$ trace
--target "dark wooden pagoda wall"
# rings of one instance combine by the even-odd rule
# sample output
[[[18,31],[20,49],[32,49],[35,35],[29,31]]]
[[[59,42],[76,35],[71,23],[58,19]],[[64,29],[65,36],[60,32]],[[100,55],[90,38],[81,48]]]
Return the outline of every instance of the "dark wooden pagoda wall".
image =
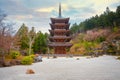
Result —
[[[57,54],[66,54],[66,50],[65,47],[55,47],[54,53]]]

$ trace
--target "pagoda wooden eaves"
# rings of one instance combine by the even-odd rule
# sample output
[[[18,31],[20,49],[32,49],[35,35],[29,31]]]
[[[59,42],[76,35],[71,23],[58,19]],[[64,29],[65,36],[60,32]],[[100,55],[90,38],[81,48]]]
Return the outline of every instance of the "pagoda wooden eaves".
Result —
[[[55,23],[66,23],[66,25],[69,21],[69,18],[50,18],[52,23],[54,24]]]
[[[51,24],[50,22],[51,29],[54,29],[52,30],[57,29],[69,29],[70,23],[66,24]]]

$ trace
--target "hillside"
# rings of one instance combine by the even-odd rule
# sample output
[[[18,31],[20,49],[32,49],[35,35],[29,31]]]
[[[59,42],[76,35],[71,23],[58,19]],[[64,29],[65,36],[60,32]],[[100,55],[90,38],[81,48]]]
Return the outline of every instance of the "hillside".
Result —
[[[120,50],[119,50],[118,50],[120,46],[120,28],[116,28],[116,26],[113,30],[111,29],[94,29],[86,31],[86,33],[81,33],[74,35],[74,37],[71,42],[72,44],[73,42],[73,45],[70,50],[71,53],[79,55],[90,55],[95,53],[96,50],[97,52],[102,54],[104,53],[111,54],[115,54],[119,51],[120,51]]]

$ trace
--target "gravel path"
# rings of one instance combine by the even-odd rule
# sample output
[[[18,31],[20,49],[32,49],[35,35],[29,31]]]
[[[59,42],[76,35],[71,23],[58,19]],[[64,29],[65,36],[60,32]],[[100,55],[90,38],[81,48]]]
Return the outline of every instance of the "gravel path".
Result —
[[[29,66],[14,66],[10,67],[0,68],[0,80],[120,80],[120,61],[115,59],[116,58],[112,56],[108,56],[104,55],[105,56],[100,56],[102,57],[88,59],[84,57],[80,57],[80,59],[78,60],[76,60],[76,57],[72,58],[65,58],[49,59],[44,58],[43,61],[44,62],[34,63],[33,65]],[[35,74],[26,74],[26,70],[29,69],[29,68],[34,70],[35,72]]]

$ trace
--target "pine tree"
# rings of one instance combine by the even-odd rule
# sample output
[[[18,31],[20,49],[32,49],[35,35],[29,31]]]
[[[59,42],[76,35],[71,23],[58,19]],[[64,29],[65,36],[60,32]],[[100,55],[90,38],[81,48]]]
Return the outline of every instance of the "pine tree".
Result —
[[[22,25],[17,32],[15,36],[16,40],[17,39],[15,43],[16,43],[18,44],[14,44],[20,49],[18,50],[25,51],[29,48],[29,42],[28,31],[28,27],[23,23]]]
[[[41,32],[39,32],[38,31],[37,36],[34,41],[33,48],[36,53],[46,53],[47,49],[47,36]]]

